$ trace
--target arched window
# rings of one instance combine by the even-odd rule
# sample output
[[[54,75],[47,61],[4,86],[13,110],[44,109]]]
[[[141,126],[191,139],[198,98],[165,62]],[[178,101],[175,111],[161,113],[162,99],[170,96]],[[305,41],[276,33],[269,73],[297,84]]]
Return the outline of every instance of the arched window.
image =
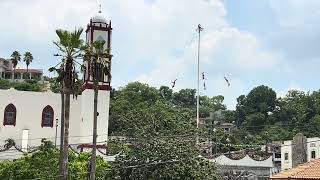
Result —
[[[54,111],[52,107],[48,105],[48,106],[45,107],[42,112],[42,118],[41,127],[53,127]]]
[[[6,106],[4,113],[4,119],[3,123],[4,127],[6,125],[11,125],[15,126],[16,124],[16,107],[12,104],[10,104]]]

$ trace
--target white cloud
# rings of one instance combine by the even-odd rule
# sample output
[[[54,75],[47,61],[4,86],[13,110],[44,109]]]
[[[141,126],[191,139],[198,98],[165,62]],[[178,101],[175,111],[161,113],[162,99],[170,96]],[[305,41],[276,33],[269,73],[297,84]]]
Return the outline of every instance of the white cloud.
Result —
[[[72,29],[76,26],[85,26],[91,15],[93,15],[96,5],[95,1],[80,0],[74,1],[76,0],[38,0],[24,1],[13,0],[9,1],[0,2],[0,9],[2,9],[0,13],[0,20],[2,23],[1,33],[2,32],[1,36],[16,40],[23,39],[30,41],[47,41],[51,42],[54,37],[55,39],[55,29],[62,28]]]
[[[294,82],[290,82],[289,86],[285,89],[281,90],[280,89],[277,93],[277,97],[279,98],[280,97],[282,98],[286,96],[289,91],[294,90],[305,91],[305,92],[307,91],[298,84],[299,83]]]
[[[282,26],[287,27],[297,26],[301,25],[303,26],[306,22],[306,20],[318,19],[320,12],[319,8],[320,6],[320,1],[316,0],[310,0],[306,1],[300,0],[269,0],[270,4],[270,6],[273,10],[276,16],[278,21]]]
[[[206,72],[208,78],[207,85],[208,90],[202,93],[212,96],[220,94],[226,96],[226,102],[229,107],[234,107],[236,98],[241,94],[245,94],[247,89],[245,87],[246,81],[259,72],[270,70],[283,70],[279,66],[284,63],[282,56],[266,49],[254,35],[231,26],[226,19],[227,12],[222,0],[156,0],[147,3],[143,0],[111,0],[102,2],[102,9],[106,17],[112,20],[113,28],[113,51],[114,55],[113,68],[113,86],[123,85],[132,80],[137,80],[149,83],[154,86],[166,85],[170,86],[173,79],[178,78],[176,90],[183,88],[196,88],[196,54],[197,44],[196,37],[190,44],[190,39],[197,36],[195,31],[199,22],[203,27],[201,49],[201,71]],[[0,38],[9,49],[17,47],[8,47],[10,41],[12,46],[19,46],[21,42],[33,52],[37,64],[45,67],[52,62],[51,54],[41,54],[54,52],[52,41],[56,38],[54,30],[58,28],[66,28],[71,30],[76,26],[85,27],[91,16],[95,14],[98,8],[97,0],[30,0],[26,1],[14,0],[5,0],[0,3],[0,19],[2,26]],[[227,87],[222,76],[230,76],[231,86]],[[240,77],[244,74],[251,77],[245,80]]]

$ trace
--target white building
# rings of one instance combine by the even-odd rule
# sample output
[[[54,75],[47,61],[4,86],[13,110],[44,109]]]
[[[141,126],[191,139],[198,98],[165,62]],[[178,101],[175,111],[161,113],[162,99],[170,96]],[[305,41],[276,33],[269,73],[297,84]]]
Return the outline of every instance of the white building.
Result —
[[[281,167],[282,171],[285,170],[290,169],[297,166],[298,165],[305,162],[310,162],[311,160],[320,158],[320,137],[308,138],[305,137],[300,134],[298,134],[293,140],[286,141],[285,140],[281,146]],[[295,138],[299,136],[303,138]]]
[[[2,117],[2,122],[0,128],[0,145],[3,146],[6,140],[10,138],[14,140],[17,145],[25,149],[26,147],[39,146],[43,137],[57,143],[59,146],[61,110],[61,96],[50,91],[46,92],[33,92],[19,91],[12,89],[7,90],[0,90],[0,110]],[[70,109],[70,117],[69,142],[72,146],[81,150],[92,147],[93,115],[93,105],[94,93],[91,72],[89,68],[84,74],[84,83],[82,87],[82,94],[71,100]],[[98,106],[98,137],[97,141],[102,149],[107,140],[110,94],[111,87],[110,85],[110,76],[104,76],[99,83]],[[107,21],[103,18],[100,13],[93,17],[87,27],[86,33],[87,41],[91,43],[97,40],[106,40],[106,47],[110,52],[111,42],[111,22],[107,23]],[[58,121],[58,127],[55,126]],[[111,55],[110,58],[110,64],[111,62]]]
[[[273,173],[277,172],[277,167],[274,167],[273,157],[271,156],[265,159],[259,160],[252,159],[249,155],[246,155],[240,159],[232,159],[228,157],[225,155],[221,155],[213,159],[208,160],[215,164],[219,173],[223,175],[226,180],[228,178],[224,176],[229,176],[231,172],[231,174],[238,174],[238,179],[246,179],[246,178],[254,180],[259,179],[269,179],[270,175],[275,174]]]

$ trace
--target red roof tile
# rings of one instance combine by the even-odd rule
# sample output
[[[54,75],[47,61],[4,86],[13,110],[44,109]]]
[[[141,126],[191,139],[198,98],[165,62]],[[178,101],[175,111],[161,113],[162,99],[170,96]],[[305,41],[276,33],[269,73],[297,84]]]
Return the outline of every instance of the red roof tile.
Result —
[[[41,69],[28,69],[28,73],[41,73],[42,74],[43,73]],[[27,73],[27,69],[15,69],[15,72],[18,73]]]
[[[283,173],[276,174],[270,178],[273,179],[320,179],[320,159],[318,159],[298,166],[287,171],[281,172]]]

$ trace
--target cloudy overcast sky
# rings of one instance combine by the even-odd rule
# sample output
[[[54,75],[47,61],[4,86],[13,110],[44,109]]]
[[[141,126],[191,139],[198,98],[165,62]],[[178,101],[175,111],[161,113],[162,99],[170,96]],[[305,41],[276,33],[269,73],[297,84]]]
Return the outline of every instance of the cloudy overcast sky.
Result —
[[[319,49],[320,35],[320,0],[186,0],[101,0],[102,10],[105,17],[111,20],[114,29],[112,48],[114,56],[112,73],[113,77],[112,85],[117,88],[133,81],[145,82],[153,86],[165,85],[170,86],[172,81],[177,78],[176,90],[183,88],[196,88],[197,52],[197,36],[196,29],[199,22],[204,28],[201,39],[201,72],[205,72],[207,77],[206,85],[208,90],[201,89],[201,95],[225,95],[225,103],[232,109],[235,107],[237,97],[242,94],[247,94],[252,88],[262,84],[270,86],[277,92],[278,96],[282,96],[290,89],[297,89],[307,91],[317,90],[320,86],[319,70],[320,66],[320,53]],[[13,51],[17,50],[21,52],[30,51],[34,57],[32,67],[46,70],[59,61],[51,55],[57,51],[52,42],[56,38],[55,29],[60,28],[72,30],[76,27],[85,27],[89,20],[98,10],[99,0],[0,0],[0,33],[0,57],[8,58]],[[231,86],[227,86],[223,78],[225,76],[229,78]]]

